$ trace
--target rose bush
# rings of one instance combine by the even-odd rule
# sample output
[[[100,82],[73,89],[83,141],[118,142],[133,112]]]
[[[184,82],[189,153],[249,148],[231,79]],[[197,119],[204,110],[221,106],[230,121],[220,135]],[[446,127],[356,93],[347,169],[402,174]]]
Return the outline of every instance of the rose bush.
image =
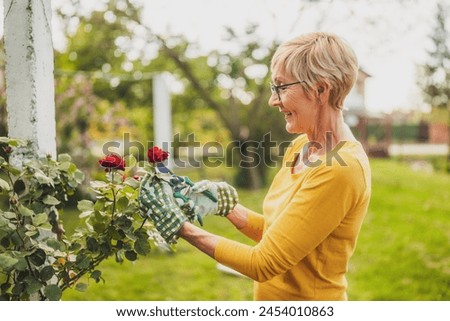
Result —
[[[126,160],[117,155],[109,155],[100,160],[99,164],[106,169],[105,180],[89,182],[96,199],[85,199],[77,201],[80,212],[80,225],[72,236],[65,235],[59,217],[61,209],[84,179],[84,174],[73,164],[69,155],[65,154],[59,155],[55,161],[49,157],[26,162],[19,168],[11,164],[8,159],[13,149],[27,143],[16,139],[0,137],[0,142],[7,157],[0,157],[0,195],[3,201],[0,211],[0,300],[60,300],[65,289],[73,287],[81,291],[85,291],[88,285],[80,280],[85,275],[96,282],[103,281],[102,273],[98,266],[104,260],[112,256],[119,263],[125,260],[133,261],[148,254],[152,247],[166,246],[150,222],[145,218],[139,216],[138,196],[139,188],[139,173],[144,174],[149,169],[138,167],[134,158],[130,157]],[[162,159],[169,154],[154,150],[152,159]]]

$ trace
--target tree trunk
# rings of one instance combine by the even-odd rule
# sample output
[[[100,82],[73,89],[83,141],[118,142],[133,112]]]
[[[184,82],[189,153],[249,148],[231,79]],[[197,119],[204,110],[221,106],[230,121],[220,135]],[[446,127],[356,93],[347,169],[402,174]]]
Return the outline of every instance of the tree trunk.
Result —
[[[265,182],[265,165],[264,155],[261,155],[261,149],[257,148],[254,144],[250,144],[247,142],[239,142],[239,154],[236,160],[232,166],[237,167],[237,171],[235,181],[236,186],[252,190],[258,189],[263,187]]]

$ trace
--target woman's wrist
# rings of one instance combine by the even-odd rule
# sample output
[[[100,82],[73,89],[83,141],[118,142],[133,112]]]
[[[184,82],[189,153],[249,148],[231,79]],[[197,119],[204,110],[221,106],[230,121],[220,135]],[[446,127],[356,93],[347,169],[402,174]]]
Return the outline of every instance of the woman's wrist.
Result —
[[[219,240],[219,237],[215,235],[205,231],[189,222],[185,222],[181,227],[178,233],[178,236],[197,248],[206,254],[213,258],[214,258],[214,252],[216,247]]]
[[[229,213],[226,217],[236,228],[241,229],[245,227],[247,225],[248,221],[248,209],[240,204],[237,204]]]

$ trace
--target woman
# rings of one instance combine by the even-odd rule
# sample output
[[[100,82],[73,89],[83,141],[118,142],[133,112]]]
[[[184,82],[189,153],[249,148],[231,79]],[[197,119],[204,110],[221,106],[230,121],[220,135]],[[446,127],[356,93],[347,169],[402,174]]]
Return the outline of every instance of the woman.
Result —
[[[207,232],[184,219],[180,219],[174,231],[180,237],[221,263],[255,280],[254,300],[347,300],[347,284],[345,276],[369,202],[371,188],[369,163],[364,150],[344,122],[342,112],[344,100],[354,85],[359,67],[354,52],[343,40],[332,34],[317,32],[300,36],[280,46],[274,55],[271,64],[272,79],[270,105],[277,108],[284,115],[287,132],[299,134],[286,151],[281,169],[275,177],[264,201],[262,216],[238,204],[233,208],[237,198],[233,193],[233,188],[223,183],[209,185],[210,190],[224,198],[219,202],[220,212],[243,233],[258,243],[254,246],[242,244]],[[232,209],[223,213],[224,206]]]

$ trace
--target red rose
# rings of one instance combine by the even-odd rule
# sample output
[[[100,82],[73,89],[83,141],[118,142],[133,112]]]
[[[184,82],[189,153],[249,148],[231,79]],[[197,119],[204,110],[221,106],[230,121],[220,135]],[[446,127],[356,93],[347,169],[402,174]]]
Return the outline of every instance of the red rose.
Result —
[[[121,157],[117,155],[113,154],[110,154],[106,156],[99,160],[99,164],[103,167],[107,169],[115,169],[124,170],[126,165],[125,160]]]
[[[158,147],[154,146],[154,147],[148,149],[147,155],[148,157],[149,162],[154,163],[159,163],[164,161],[168,158],[169,154],[168,152],[164,151]]]

